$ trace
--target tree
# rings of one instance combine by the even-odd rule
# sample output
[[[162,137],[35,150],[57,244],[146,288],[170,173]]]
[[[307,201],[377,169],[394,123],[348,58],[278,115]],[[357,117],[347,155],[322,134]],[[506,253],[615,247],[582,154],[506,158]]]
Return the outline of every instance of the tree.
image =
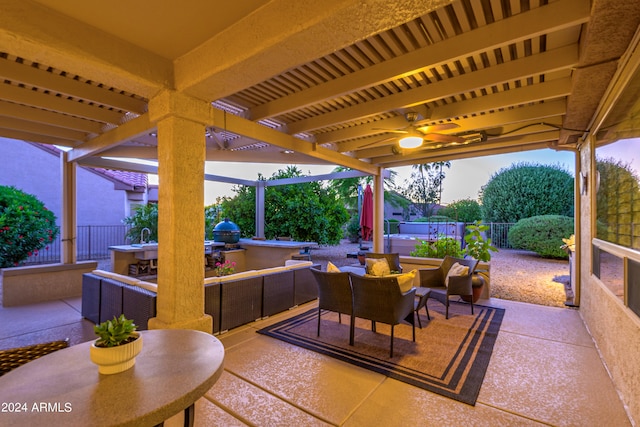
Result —
[[[450,168],[451,162],[434,162],[436,163],[419,164],[413,165],[413,171],[405,189],[402,193],[409,199],[421,205],[423,218],[432,216],[435,205],[439,204],[441,200],[442,188],[442,183],[446,175],[443,168]]]
[[[0,186],[0,268],[16,266],[30,256],[35,255],[53,241],[57,236],[59,231],[56,225],[56,216],[46,208],[42,202],[34,196],[23,192],[12,186]]]
[[[216,203],[211,205],[205,206],[205,240],[213,240],[213,230],[217,224],[224,220],[222,204],[222,200],[226,200],[226,196],[222,197],[216,197]]]
[[[329,187],[324,187],[318,182],[305,183],[267,187],[265,191],[265,237],[272,238],[278,236],[290,236],[296,240],[309,241],[314,241],[320,244],[338,244],[343,234],[342,228],[347,221],[349,216],[340,197],[336,191]],[[234,187],[235,197],[222,201],[223,212],[239,226],[244,237],[248,237],[255,229],[255,187],[241,187]],[[270,180],[289,178],[303,176],[301,171],[294,166],[290,166],[285,170],[280,170],[273,174]]]
[[[468,223],[472,223],[482,218],[481,208],[479,203],[477,201],[469,199],[464,199],[462,200],[454,201],[447,206],[439,210],[438,214],[443,215],[460,222]]]
[[[484,222],[501,222],[514,223],[521,219],[539,215],[554,215],[573,216],[574,189],[572,176],[559,166],[553,166],[523,163],[516,163],[495,173],[486,185],[482,187],[480,198],[482,209],[482,215]]]

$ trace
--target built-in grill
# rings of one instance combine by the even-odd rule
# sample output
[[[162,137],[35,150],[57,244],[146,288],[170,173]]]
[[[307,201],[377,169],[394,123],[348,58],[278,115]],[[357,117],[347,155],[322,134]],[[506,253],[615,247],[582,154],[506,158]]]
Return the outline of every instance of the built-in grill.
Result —
[[[225,218],[224,220],[216,225],[213,230],[213,238],[215,242],[223,242],[227,244],[236,244],[239,242],[240,234],[240,229],[237,224],[230,221],[229,218]]]

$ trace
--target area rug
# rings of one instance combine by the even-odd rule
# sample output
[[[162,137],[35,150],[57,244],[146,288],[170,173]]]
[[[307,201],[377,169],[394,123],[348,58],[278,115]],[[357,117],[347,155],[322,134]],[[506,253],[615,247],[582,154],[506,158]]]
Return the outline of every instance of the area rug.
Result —
[[[259,330],[259,333],[383,374],[389,377],[471,405],[475,405],[504,314],[504,309],[475,305],[471,316],[469,304],[451,302],[448,321],[444,316],[444,305],[429,299],[430,322],[423,309],[419,315],[424,328],[420,329],[416,320],[416,342],[412,341],[411,325],[407,324],[396,325],[394,333],[394,358],[389,358],[390,342],[390,326],[378,322],[375,333],[371,331],[371,321],[356,318],[354,347],[349,345],[349,316],[342,315],[342,323],[338,323],[338,314],[322,310],[320,337],[317,337],[317,308]]]

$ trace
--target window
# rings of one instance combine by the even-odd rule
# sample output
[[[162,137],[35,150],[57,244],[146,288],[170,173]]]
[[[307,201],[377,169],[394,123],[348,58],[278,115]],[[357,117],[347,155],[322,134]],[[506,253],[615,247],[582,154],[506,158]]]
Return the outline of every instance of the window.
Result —
[[[615,295],[640,316],[640,233],[640,139],[626,139],[596,148],[596,166],[599,174],[596,198],[596,238],[593,243],[593,274]]]
[[[632,249],[640,249],[640,139],[630,139],[616,142],[596,149],[596,163],[599,176],[599,185],[597,190],[596,207],[596,237],[603,240]]]

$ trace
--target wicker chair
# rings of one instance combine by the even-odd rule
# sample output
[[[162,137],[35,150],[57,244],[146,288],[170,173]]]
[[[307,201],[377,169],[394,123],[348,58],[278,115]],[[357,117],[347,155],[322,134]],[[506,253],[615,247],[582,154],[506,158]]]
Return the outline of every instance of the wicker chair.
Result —
[[[353,299],[350,278],[348,272],[325,272],[314,269],[310,269],[316,280],[318,287],[318,313],[317,336],[320,336],[320,323],[321,309],[337,312],[339,317],[339,321],[341,324],[341,313],[350,315],[353,321]],[[353,345],[354,339],[353,335],[354,333],[353,328],[350,328],[349,344]]]
[[[390,357],[393,357],[394,326],[398,324],[404,320],[412,325],[413,341],[415,341],[415,324],[414,305],[416,289],[412,288],[404,294],[400,291],[397,279],[393,277],[364,277],[349,272],[353,289],[354,311],[351,323],[352,337],[355,324],[355,317],[372,320],[372,329],[375,333],[375,322],[381,322],[391,325]]]
[[[386,258],[390,268],[393,271],[402,272],[402,267],[400,263],[399,254],[397,253],[379,253],[367,252],[365,254],[365,258],[376,258],[374,259]]]
[[[439,267],[419,270],[420,278],[420,286],[431,288],[429,297],[437,300],[446,306],[446,317],[448,320],[449,301],[449,297],[453,295],[466,296],[472,296],[472,277],[479,261],[471,259],[463,259],[446,256]],[[450,268],[456,263],[469,267],[467,274],[462,276],[453,276],[449,277],[448,286],[445,286],[445,281]],[[472,299],[470,299],[472,315],[474,312]]]
[[[67,340],[62,340],[38,344],[5,350],[0,351],[0,376],[14,369],[40,357],[69,346],[68,338]]]

